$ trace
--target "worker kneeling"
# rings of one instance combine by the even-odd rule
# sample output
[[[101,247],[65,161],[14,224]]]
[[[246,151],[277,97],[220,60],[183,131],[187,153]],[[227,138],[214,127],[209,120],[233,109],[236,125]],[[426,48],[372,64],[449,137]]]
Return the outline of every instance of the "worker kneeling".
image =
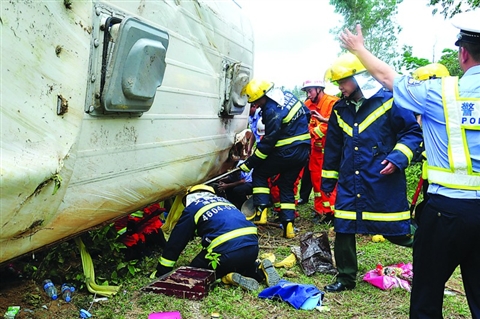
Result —
[[[215,270],[217,278],[222,278],[223,283],[241,286],[242,288],[253,291],[259,289],[259,282],[265,280],[268,286],[276,285],[280,279],[270,260],[256,261],[259,251],[257,229],[255,225],[246,219],[242,212],[224,198],[217,196],[213,188],[207,185],[200,184],[192,187],[188,190],[183,200],[186,207],[173,230],[163,252],[160,262],[157,268],[157,277],[172,271],[179,256],[188,243],[196,235],[202,238],[202,245],[204,249],[193,259],[189,266],[199,268]]]

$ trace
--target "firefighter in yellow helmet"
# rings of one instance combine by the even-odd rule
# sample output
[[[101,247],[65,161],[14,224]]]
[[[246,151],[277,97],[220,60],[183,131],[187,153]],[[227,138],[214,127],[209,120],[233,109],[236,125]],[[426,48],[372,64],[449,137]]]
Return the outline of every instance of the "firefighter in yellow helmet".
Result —
[[[433,63],[417,68],[413,73],[412,71],[412,76],[415,80],[419,80],[421,81],[431,79],[440,78],[446,76],[450,76],[450,74],[448,70],[443,64],[437,63]]]
[[[355,288],[358,270],[355,234],[380,234],[392,242],[404,246],[410,246],[414,243],[411,237],[409,206],[407,199],[405,169],[409,164],[417,147],[422,141],[422,133],[413,113],[397,107],[392,98],[392,93],[384,88],[366,72],[365,68],[353,54],[347,53],[338,58],[330,67],[330,79],[337,82],[343,97],[336,104],[329,120],[322,173],[321,190],[329,194],[337,187],[334,217],[334,225],[336,233],[335,246],[335,258],[338,271],[336,282],[325,287],[326,292],[337,292]]]
[[[223,198],[216,195],[212,186],[200,184],[189,188],[183,200],[185,207],[166,244],[158,266],[156,275],[160,276],[172,271],[175,264],[183,250],[191,239],[197,236],[201,238],[202,251],[191,261],[190,266],[200,268],[215,270],[217,278],[222,278],[223,283],[237,285],[245,289],[253,291],[259,289],[259,281],[266,280],[268,286],[275,285],[280,279],[269,259],[264,259],[260,264],[256,260],[259,252],[257,230],[256,226],[251,222],[246,220],[245,216],[234,205]]]
[[[309,156],[310,142],[310,135],[308,129],[309,111],[301,101],[290,92],[275,88],[273,83],[264,80],[252,79],[243,89],[242,93],[247,95],[248,102],[258,106],[261,110],[262,121],[265,126],[265,136],[258,142],[255,152],[239,167],[246,172],[254,168],[252,177],[253,181],[253,198],[255,209],[255,214],[249,218],[256,224],[267,224],[267,208],[272,206],[268,179],[279,174],[278,185],[280,192],[280,210],[279,215],[284,231],[282,235],[286,238],[294,238],[295,198],[294,185]]]

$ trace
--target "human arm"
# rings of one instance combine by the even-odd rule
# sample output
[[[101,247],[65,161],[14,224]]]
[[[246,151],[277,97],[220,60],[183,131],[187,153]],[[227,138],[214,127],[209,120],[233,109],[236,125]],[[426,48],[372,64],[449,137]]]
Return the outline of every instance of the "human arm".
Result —
[[[362,33],[360,24],[356,24],[356,35],[346,29],[341,33],[339,37],[342,43],[342,46],[353,54],[357,56],[360,61],[371,75],[385,87],[392,91],[393,89],[394,79],[397,74],[397,72],[387,64],[375,56],[368,50],[364,47],[364,38]]]
[[[172,270],[181,253],[191,239],[194,237],[195,231],[194,212],[187,207],[182,213],[170,236],[168,241],[166,244],[159,262],[156,275],[158,277]]]

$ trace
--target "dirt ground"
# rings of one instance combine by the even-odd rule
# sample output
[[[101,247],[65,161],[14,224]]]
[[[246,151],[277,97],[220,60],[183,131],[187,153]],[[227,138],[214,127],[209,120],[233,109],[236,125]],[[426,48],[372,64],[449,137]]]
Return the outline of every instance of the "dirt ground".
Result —
[[[3,316],[9,306],[20,306],[20,311],[15,318],[34,318],[38,319],[57,318],[78,318],[80,310],[72,303],[68,303],[60,298],[54,301],[49,298],[43,290],[41,284],[29,279],[19,279],[6,268],[0,274],[0,315]],[[59,285],[56,289],[60,289]]]

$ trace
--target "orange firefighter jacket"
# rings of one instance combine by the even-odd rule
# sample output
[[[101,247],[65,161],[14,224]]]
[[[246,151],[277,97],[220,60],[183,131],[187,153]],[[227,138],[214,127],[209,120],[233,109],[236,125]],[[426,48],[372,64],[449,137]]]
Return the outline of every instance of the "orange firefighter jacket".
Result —
[[[327,123],[323,123],[316,119],[312,116],[310,120],[309,127],[309,131],[311,136],[312,148],[319,148],[323,149],[325,142],[325,137],[328,127]],[[312,111],[314,110],[324,117],[328,119],[332,111],[333,106],[339,99],[338,97],[324,94],[320,100],[316,103],[314,103],[309,99],[305,101],[305,105]]]

